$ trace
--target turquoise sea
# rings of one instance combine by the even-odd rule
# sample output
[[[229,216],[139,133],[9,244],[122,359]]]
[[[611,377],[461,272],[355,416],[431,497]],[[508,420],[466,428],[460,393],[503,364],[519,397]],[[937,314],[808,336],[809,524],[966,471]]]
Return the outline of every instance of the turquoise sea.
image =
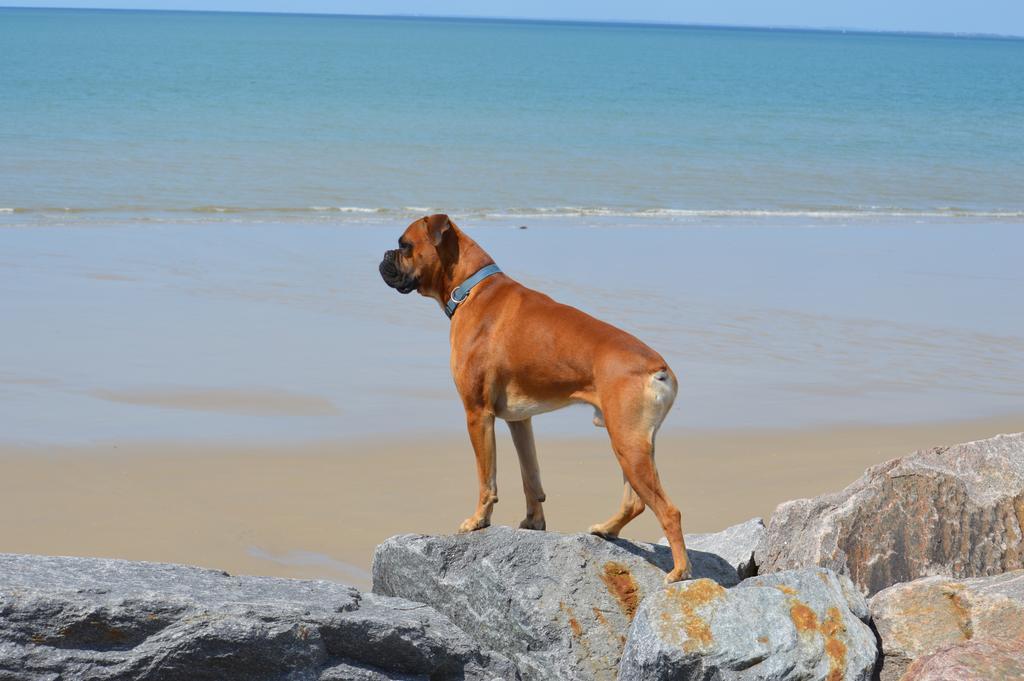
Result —
[[[1019,221],[1024,217],[1024,40],[803,31],[508,21],[171,12],[0,9],[0,224],[61,224],[168,221],[388,220],[438,209],[472,219],[624,216],[677,222],[756,218],[967,217]]]

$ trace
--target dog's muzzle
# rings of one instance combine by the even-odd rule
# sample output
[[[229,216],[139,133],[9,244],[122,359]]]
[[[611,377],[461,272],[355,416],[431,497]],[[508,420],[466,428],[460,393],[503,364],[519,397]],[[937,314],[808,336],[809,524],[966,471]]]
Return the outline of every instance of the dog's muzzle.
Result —
[[[401,271],[397,264],[398,250],[390,250],[385,252],[384,256],[379,266],[379,271],[385,283],[403,294],[407,294],[414,290],[418,287],[418,280]]]

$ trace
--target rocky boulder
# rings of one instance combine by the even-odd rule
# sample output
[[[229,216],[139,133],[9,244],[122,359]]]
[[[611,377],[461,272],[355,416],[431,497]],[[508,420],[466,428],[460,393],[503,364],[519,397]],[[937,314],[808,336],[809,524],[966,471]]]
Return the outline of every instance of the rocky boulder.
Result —
[[[758,517],[714,533],[698,533],[686,534],[684,538],[688,549],[720,555],[735,568],[741,580],[758,574],[755,559],[755,550],[763,542],[766,535],[766,527],[762,518]],[[668,539],[663,537],[659,542],[660,545],[668,545]]]
[[[974,639],[1024,640],[1024,569],[996,576],[958,580],[945,577],[931,577],[893,586],[878,593],[870,601],[871,614],[882,641],[884,658],[881,676],[882,681],[898,681],[913,661],[953,645]],[[935,665],[944,665],[958,655],[944,653]]]
[[[947,647],[919,659],[912,664],[900,681],[1008,681],[1024,679],[1024,638],[1013,641],[997,640],[974,640]]]
[[[186,566],[115,560],[0,554],[0,678],[22,681],[130,679],[248,681],[266,679],[302,681],[414,679],[518,679],[509,661],[483,650],[445,616],[422,604],[370,594],[332,582],[231,576],[223,572]]]
[[[670,549],[656,545],[604,539],[588,534],[570,535],[495,527],[467,534],[448,536],[405,535],[392,537],[376,549],[373,566],[373,591],[381,595],[398,596],[432,605],[474,636],[482,647],[498,651],[514,661],[525,679],[614,679],[629,625],[645,596],[662,588],[665,572],[672,564]],[[710,584],[734,585],[738,580],[735,571],[723,558],[693,550],[689,555],[696,575]]]
[[[876,665],[877,649],[875,636],[864,620],[868,617],[867,603],[848,578],[819,567],[750,578],[735,588],[726,590],[706,579],[667,586],[645,599],[631,627],[620,667],[619,681],[665,681],[681,679],[713,679],[717,681],[869,681]]]
[[[760,573],[816,565],[849,575],[865,593],[872,594],[894,584],[936,574],[966,577],[996,574],[1024,567],[1024,435],[1020,433],[923,451],[870,468],[861,478],[841,492],[782,503],[770,519],[766,537],[756,553]]]

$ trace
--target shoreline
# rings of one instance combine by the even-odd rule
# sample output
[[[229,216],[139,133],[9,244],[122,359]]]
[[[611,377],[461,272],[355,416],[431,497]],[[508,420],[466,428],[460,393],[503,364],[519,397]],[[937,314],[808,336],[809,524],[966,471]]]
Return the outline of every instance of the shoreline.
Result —
[[[0,552],[93,556],[191,564],[224,569],[237,574],[330,579],[366,588],[373,549],[388,536],[403,533],[451,533],[471,510],[475,496],[473,457],[466,438],[445,436],[368,438],[295,443],[144,441],[83,445],[0,444]],[[757,515],[767,517],[779,502],[843,489],[871,465],[917,450],[1024,430],[1024,415],[966,421],[795,429],[733,429],[665,433],[658,440],[658,467],[667,491],[682,511],[685,532],[715,531]],[[597,429],[590,437],[537,437],[541,471],[548,500],[545,506],[549,530],[580,532],[614,512],[621,492],[621,476],[603,431]],[[516,526],[524,513],[518,466],[507,432],[499,428],[499,502],[492,523]],[[648,511],[626,528],[623,537],[655,542],[662,533]]]
[[[282,208],[251,206],[199,206],[187,208],[137,211],[86,207],[13,207],[0,205],[0,229],[7,231],[69,228],[116,229],[239,227],[250,225],[321,228],[379,228],[393,231],[426,214],[446,212],[473,229],[566,229],[585,228],[589,229],[646,228],[663,229],[712,228],[886,228],[911,228],[923,226],[1024,225],[1024,210],[1013,208],[976,209],[906,209],[894,210],[820,209],[734,208],[712,209],[651,208],[633,209],[603,206],[518,208],[496,211],[477,208],[439,207],[392,208],[352,206],[317,206]]]

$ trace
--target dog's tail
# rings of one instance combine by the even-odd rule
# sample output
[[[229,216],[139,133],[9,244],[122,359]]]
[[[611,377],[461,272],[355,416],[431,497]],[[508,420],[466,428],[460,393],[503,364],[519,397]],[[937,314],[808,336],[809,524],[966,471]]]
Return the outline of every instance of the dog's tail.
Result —
[[[652,437],[671,408],[677,395],[678,383],[674,374],[668,366],[663,366],[652,373],[649,382],[647,393],[648,397],[647,412],[652,425]]]
[[[644,392],[645,397],[643,410],[654,431],[658,428],[673,404],[677,393],[678,385],[675,375],[667,366],[663,365],[650,373]],[[593,423],[596,427],[606,427],[604,416],[601,410],[595,406],[594,410]]]

